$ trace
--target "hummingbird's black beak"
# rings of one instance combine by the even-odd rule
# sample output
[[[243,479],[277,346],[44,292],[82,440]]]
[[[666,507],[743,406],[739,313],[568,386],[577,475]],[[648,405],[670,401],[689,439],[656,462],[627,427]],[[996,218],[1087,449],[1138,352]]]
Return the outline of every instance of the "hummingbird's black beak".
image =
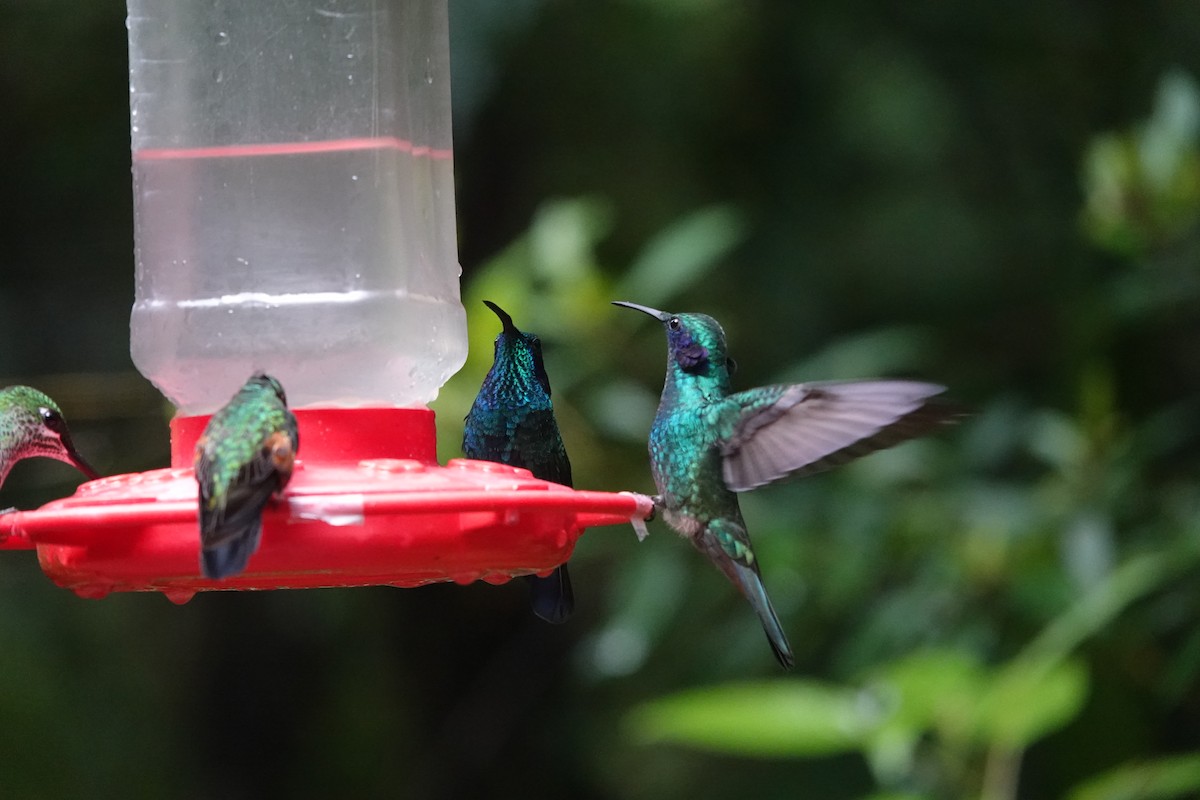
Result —
[[[626,301],[612,301],[613,305],[625,307],[640,311],[655,318],[664,323],[672,317],[670,313],[661,311],[653,308]]]
[[[510,315],[493,302],[484,299],[483,303],[497,315],[501,321],[505,333],[514,334],[519,334],[520,332],[511,319]]]
[[[104,477],[94,469],[78,452],[69,437],[63,436],[61,442],[68,457],[70,463],[86,475],[91,481]]]

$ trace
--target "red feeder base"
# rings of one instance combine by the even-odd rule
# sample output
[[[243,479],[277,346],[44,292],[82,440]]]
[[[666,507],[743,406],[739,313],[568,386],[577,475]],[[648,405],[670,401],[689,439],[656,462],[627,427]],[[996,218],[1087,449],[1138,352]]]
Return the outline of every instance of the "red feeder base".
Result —
[[[198,591],[229,589],[253,590],[381,585],[412,587],[439,581],[503,583],[520,574],[546,574],[569,558],[584,528],[643,520],[653,511],[650,498],[637,494],[579,491],[533,478],[527,470],[458,458],[441,467],[436,464],[433,413],[425,409],[297,409],[302,453],[282,500],[266,508],[261,546],[243,574],[217,582],[200,576],[197,485],[190,467],[194,445],[208,417],[182,417],[172,421],[172,468],[109,477],[83,484],[73,496],[49,503],[37,510],[0,515],[0,549],[36,549],[41,567],[55,583],[84,597],[97,598],[114,591],[161,591],[174,602],[186,602]]]

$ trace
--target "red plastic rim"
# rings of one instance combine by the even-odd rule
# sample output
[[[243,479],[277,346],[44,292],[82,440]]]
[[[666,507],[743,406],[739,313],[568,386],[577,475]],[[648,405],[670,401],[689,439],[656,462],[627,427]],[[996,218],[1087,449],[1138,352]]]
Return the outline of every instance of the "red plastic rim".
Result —
[[[645,495],[574,490],[533,478],[528,471],[486,462],[459,459],[437,466],[433,413],[425,409],[298,409],[301,442],[300,459],[282,500],[265,510],[262,544],[243,574],[219,582],[200,576],[196,485],[190,465],[192,449],[208,417],[177,418],[171,422],[173,468],[104,478],[81,485],[75,494],[37,509],[0,516],[0,549],[36,548],[41,567],[54,582],[85,597],[101,597],[113,591],[159,591],[179,603],[204,590],[305,588],[383,585],[410,587],[440,581],[501,583],[522,574],[545,574],[569,558],[585,528],[646,519],[654,507]]]

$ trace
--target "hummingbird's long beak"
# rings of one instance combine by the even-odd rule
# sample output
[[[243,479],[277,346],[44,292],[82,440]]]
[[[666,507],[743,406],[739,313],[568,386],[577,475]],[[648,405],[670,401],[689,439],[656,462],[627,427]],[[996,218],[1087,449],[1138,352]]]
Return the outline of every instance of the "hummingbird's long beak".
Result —
[[[520,332],[511,319],[510,315],[493,302],[484,299],[483,303],[497,315],[501,321],[504,332],[511,334],[519,334]]]
[[[672,315],[670,313],[661,311],[650,307],[626,301],[612,301],[613,305],[625,307],[640,311],[657,319],[661,322],[665,322],[670,319]]]
[[[69,437],[63,436],[61,442],[67,456],[66,460],[86,475],[91,480],[95,480],[102,477],[78,452]]]

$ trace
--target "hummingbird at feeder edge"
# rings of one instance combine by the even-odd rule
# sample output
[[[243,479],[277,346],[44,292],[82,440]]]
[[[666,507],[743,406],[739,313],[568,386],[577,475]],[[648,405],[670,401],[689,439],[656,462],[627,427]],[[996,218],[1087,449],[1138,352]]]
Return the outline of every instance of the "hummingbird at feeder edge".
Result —
[[[483,303],[499,317],[503,327],[494,344],[494,361],[465,419],[462,449],[467,458],[496,462],[527,469],[537,478],[571,487],[572,483],[571,467],[552,407],[550,384],[545,370],[540,339],[536,335],[518,330],[508,313],[486,299]],[[533,612],[550,623],[564,623],[574,611],[574,597],[567,566],[564,562],[548,577],[528,576]]]
[[[666,523],[706,555],[742,593],[756,611],[776,658],[785,669],[794,665],[793,653],[764,586],[736,494],[787,477],[808,475],[924,434],[958,417],[949,407],[930,401],[946,387],[923,382],[892,380],[779,384],[731,393],[730,378],[733,367],[720,323],[704,314],[666,312],[629,302],[613,302],[652,316],[663,324],[669,342],[665,384],[648,441],[652,474],[659,494],[654,500]]]
[[[284,390],[278,380],[261,372],[252,376],[225,406],[213,415],[196,444],[193,470],[199,486],[199,518],[202,573],[209,579],[223,579],[242,572],[259,545],[262,529],[262,513],[269,500],[282,491],[290,479],[299,446],[298,424],[288,407]]]
[[[70,464],[93,480],[102,477],[82,457],[75,448],[65,420],[57,404],[46,394],[27,386],[11,386],[0,391],[0,487],[13,467],[20,460],[40,456],[52,458]]]

